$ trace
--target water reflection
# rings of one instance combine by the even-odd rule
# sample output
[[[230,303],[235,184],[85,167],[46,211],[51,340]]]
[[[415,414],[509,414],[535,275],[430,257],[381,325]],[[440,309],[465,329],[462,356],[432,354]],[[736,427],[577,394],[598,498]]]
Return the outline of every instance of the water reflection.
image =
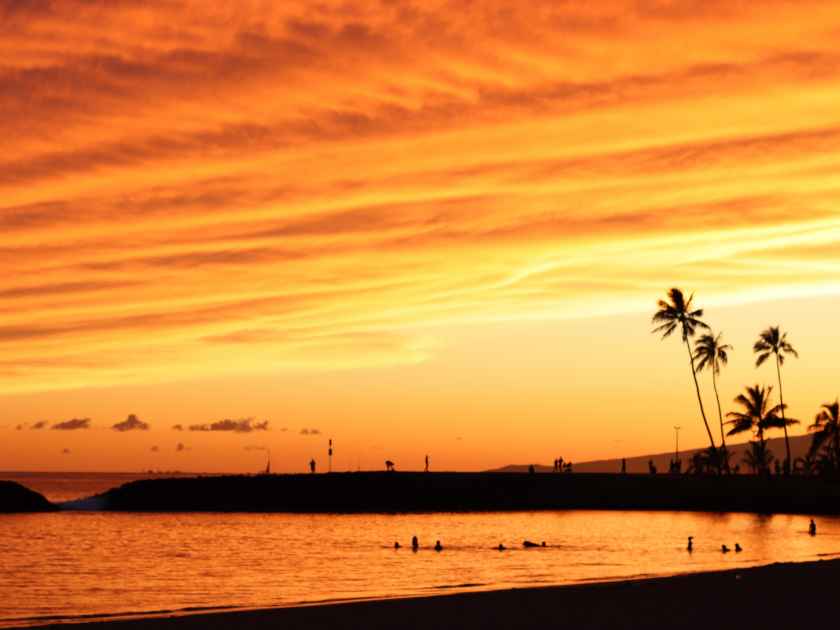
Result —
[[[569,511],[563,512],[391,515],[179,514],[143,514],[67,513],[7,516],[0,519],[0,619],[53,615],[64,616],[227,606],[264,606],[351,598],[393,596],[605,580],[812,559],[840,553],[840,519],[819,518],[819,536],[807,536],[807,516],[664,512],[619,512]],[[548,547],[522,548],[523,540],[546,541]],[[744,552],[721,554],[722,543],[732,548],[737,541]],[[411,537],[418,536],[420,549],[412,554]],[[686,552],[687,536],[694,536],[693,552]],[[437,554],[431,548],[440,539],[445,549]],[[403,546],[394,550],[395,539]]]

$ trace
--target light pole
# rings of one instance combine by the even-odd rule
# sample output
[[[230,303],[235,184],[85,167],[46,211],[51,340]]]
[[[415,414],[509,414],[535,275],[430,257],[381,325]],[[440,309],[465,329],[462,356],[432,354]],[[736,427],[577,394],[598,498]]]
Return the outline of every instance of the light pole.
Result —
[[[676,445],[675,446],[675,461],[679,461],[679,432],[681,428],[680,426],[674,426],[675,432]]]
[[[329,439],[328,456],[329,460],[328,467],[328,472],[331,472],[332,459],[333,451],[332,443],[332,439]]]

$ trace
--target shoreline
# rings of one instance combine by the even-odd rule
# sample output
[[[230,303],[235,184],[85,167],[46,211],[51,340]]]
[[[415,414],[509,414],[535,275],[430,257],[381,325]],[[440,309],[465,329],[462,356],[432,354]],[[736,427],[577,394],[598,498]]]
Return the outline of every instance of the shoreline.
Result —
[[[398,597],[324,602],[264,608],[215,608],[211,611],[144,614],[94,620],[72,619],[32,625],[33,620],[9,628],[52,629],[75,627],[96,630],[190,630],[204,628],[248,627],[254,630],[280,627],[305,628],[415,628],[419,630],[438,627],[481,628],[542,628],[571,624],[577,630],[639,626],[657,627],[671,622],[686,628],[706,629],[712,623],[722,627],[757,625],[765,628],[801,626],[824,619],[825,609],[810,604],[815,601],[833,601],[840,574],[840,558],[794,563],[776,563],[754,567],[588,583]]]

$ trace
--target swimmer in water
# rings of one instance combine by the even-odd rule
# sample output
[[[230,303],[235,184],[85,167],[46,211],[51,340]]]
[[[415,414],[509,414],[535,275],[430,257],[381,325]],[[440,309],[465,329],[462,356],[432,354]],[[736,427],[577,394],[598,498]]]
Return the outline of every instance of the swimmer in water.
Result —
[[[724,544],[721,547],[721,552],[723,553],[727,553],[730,551],[728,547]]]
[[[742,547],[738,544],[740,543],[735,543],[735,547],[734,548],[735,552],[740,552],[742,551]]]
[[[419,548],[419,544],[417,536],[416,535],[412,537],[412,550],[417,551]]]
[[[439,552],[443,550],[443,548],[439,540],[437,540],[434,549],[435,551]]]
[[[689,536],[688,539],[687,551],[692,552],[693,550],[693,536]]]
[[[400,549],[401,547],[400,543],[398,541],[394,543],[394,549]]]
[[[497,546],[498,551],[502,551],[506,550],[506,547],[501,543]]]
[[[814,536],[816,535],[816,525],[815,521],[811,518],[809,525],[809,535]]]

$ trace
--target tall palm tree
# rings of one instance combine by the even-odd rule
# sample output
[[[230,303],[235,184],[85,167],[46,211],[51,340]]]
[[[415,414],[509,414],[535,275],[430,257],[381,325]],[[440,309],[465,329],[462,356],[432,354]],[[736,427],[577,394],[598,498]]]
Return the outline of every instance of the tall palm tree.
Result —
[[[798,359],[798,353],[786,339],[787,333],[782,333],[779,326],[772,326],[761,332],[752,350],[757,354],[756,367],[761,366],[771,355],[775,355],[779,388],[781,415],[783,421],[785,416],[784,412],[785,406],[783,398],[781,375],[780,369],[788,354]],[[792,461],[787,428],[787,424],[783,424],[786,453],[786,459],[784,463],[784,471],[789,474]]]
[[[813,432],[811,451],[815,456],[824,445],[826,447],[828,458],[834,470],[840,470],[840,401],[836,400],[832,403],[824,404],[816,416],[814,422],[808,429]]]
[[[708,368],[712,374],[712,381],[718,409],[722,444],[721,449],[726,450],[723,415],[716,382],[721,366],[725,366],[728,362],[728,352],[733,349],[731,345],[722,343],[722,333],[716,336],[712,333],[702,335],[695,343],[694,359],[698,372]]]
[[[758,462],[766,461],[768,465],[770,461],[767,457],[765,431],[774,428],[780,428],[789,424],[794,424],[799,422],[793,419],[784,419],[782,415],[783,409],[782,403],[768,409],[773,386],[765,387],[756,385],[746,388],[746,393],[741,393],[733,400],[743,407],[743,411],[735,411],[727,413],[728,423],[733,426],[728,433],[729,436],[748,431],[752,431],[757,441],[757,447],[753,449],[754,459]]]
[[[682,339],[686,346],[689,355],[691,370],[701,414],[710,442],[712,449],[716,449],[713,437],[706,416],[697,379],[694,358],[689,341],[698,328],[709,329],[707,325],[699,319],[704,314],[702,309],[692,309],[693,294],[686,300],[681,290],[677,288],[671,288],[668,292],[668,301],[658,300],[658,310],[652,318],[652,323],[657,324],[652,333],[662,333],[662,339],[668,338],[679,326],[681,333]]]

